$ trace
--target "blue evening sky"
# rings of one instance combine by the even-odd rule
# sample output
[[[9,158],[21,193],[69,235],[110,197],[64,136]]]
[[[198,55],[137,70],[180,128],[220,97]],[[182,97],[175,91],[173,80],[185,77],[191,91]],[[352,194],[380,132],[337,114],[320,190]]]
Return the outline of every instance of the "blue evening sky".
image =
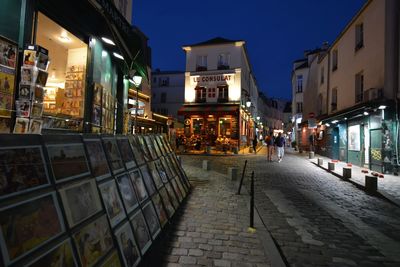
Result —
[[[290,99],[291,95],[291,74],[292,62],[297,59],[302,58],[304,50],[313,49],[321,45],[325,41],[332,42],[367,0],[239,0],[204,0],[200,1],[182,0],[133,0],[133,23],[139,27],[149,38],[149,43],[152,49],[152,68],[164,70],[185,70],[185,56],[182,45],[201,42],[218,36],[229,39],[241,39],[245,40],[252,67],[260,90],[269,96]]]

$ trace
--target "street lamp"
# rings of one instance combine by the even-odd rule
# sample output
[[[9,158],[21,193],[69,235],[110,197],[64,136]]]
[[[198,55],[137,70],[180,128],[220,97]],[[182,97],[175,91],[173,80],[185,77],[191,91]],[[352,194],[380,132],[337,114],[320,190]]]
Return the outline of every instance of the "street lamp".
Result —
[[[137,122],[138,104],[138,90],[140,85],[142,81],[142,77],[136,75],[129,79],[129,81],[135,86],[136,92],[135,114],[134,125],[134,135],[136,132]]]
[[[249,108],[250,108],[251,104],[251,102],[252,101],[248,100],[246,102],[246,107]]]

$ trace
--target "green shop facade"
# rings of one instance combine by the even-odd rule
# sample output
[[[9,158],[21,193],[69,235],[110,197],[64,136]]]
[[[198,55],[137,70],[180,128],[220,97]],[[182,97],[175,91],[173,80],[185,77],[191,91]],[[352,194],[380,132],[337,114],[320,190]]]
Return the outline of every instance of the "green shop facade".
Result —
[[[0,59],[0,133],[48,133],[53,132],[116,133],[129,133],[133,123],[128,107],[128,90],[136,89],[131,79],[133,75],[141,76],[143,80],[148,79],[149,53],[146,40],[119,12],[111,0],[1,0],[0,19],[0,44],[2,55]]]
[[[364,167],[380,173],[398,173],[398,161],[399,137],[396,105],[395,101],[387,100],[381,101],[363,103],[353,107],[325,117],[318,118],[320,122],[315,132],[316,148],[317,153],[333,159],[354,164],[354,165]]]

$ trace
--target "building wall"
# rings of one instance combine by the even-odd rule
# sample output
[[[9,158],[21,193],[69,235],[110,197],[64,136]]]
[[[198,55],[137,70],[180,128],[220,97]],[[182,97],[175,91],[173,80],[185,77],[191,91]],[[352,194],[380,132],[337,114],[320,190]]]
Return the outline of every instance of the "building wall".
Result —
[[[327,98],[329,82],[329,73],[330,69],[329,62],[329,55],[327,54],[319,61],[318,66],[318,73],[321,74],[323,67],[324,71],[325,79],[324,83],[321,83],[320,80],[318,82],[318,89],[316,95],[316,108],[315,112],[316,116],[324,114],[327,114],[328,110],[328,107],[332,106],[331,105],[331,103],[327,103]],[[322,101],[323,102],[319,103],[319,98],[320,94],[322,97]],[[317,78],[320,79],[320,75],[319,78]]]
[[[182,121],[183,117],[178,117],[177,112],[184,102],[185,76],[184,72],[177,73],[173,73],[153,72],[152,77],[152,111],[156,113],[168,116],[171,116],[180,121]],[[166,99],[165,103],[161,103],[161,96],[164,92],[166,95]],[[165,80],[168,79],[168,84],[163,86],[163,80]],[[167,111],[167,113],[163,112]]]
[[[332,47],[330,52],[332,58],[332,51],[337,49],[338,53],[338,69],[330,72],[330,91],[335,87],[338,91],[338,101],[337,111],[353,106],[355,103],[355,75],[362,71],[364,75],[364,91],[370,88],[384,88],[385,66],[385,5],[386,1],[381,1],[372,1],[368,8],[356,19],[352,23]],[[356,32],[356,25],[361,23],[364,25],[364,47],[355,52]],[[329,96],[329,103],[331,103],[331,96]]]

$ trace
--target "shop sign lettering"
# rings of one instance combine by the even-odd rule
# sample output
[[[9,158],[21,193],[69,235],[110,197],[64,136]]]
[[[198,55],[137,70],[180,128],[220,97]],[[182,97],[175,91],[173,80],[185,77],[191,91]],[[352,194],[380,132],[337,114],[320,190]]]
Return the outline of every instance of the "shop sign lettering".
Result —
[[[192,81],[195,83],[207,83],[222,82],[226,82],[233,81],[233,75],[228,75],[220,74],[222,75],[217,75],[199,76],[194,76],[192,77]]]

